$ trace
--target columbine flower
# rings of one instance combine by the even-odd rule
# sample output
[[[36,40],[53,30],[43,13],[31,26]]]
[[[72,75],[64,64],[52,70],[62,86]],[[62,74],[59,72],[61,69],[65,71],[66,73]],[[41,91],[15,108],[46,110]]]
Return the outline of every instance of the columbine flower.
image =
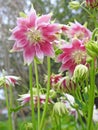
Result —
[[[61,97],[61,102],[63,102],[64,103],[66,108],[69,113],[70,114],[76,117],[77,119],[78,114],[77,116],[77,111],[76,111],[74,107],[73,109],[74,103],[75,105],[75,100],[73,96],[69,94],[65,93],[67,94],[64,94],[64,97]]]
[[[92,8],[98,7],[98,0],[86,0],[87,7],[88,6]]]
[[[14,76],[6,76],[4,77],[6,81],[6,85],[8,86],[12,85],[13,87],[16,83],[17,84],[19,83],[16,81],[20,80],[20,77]]]
[[[15,84],[18,84],[18,80],[20,80],[20,77],[14,76],[4,76],[0,77],[0,86],[3,86],[5,83],[7,87],[11,86],[15,86]]]
[[[28,93],[26,94],[20,95],[20,99],[19,97],[18,101],[21,101],[21,105],[25,105],[26,103],[30,102],[30,93]],[[46,99],[46,95],[44,94],[40,94],[39,98],[40,102],[40,104],[44,104]],[[34,104],[36,106],[38,102],[38,96],[36,95],[33,96]],[[53,103],[51,99],[48,99],[48,103]]]
[[[63,53],[60,54],[57,59],[58,62],[62,62],[62,67],[61,65],[60,71],[70,70],[68,71],[72,74],[74,70],[76,65],[81,64],[85,64],[86,63],[86,59],[87,55],[86,52],[85,47],[80,40],[76,39],[72,41],[72,44],[68,45],[66,45],[63,47],[62,48]]]
[[[50,77],[50,86],[53,87],[57,86],[58,84],[58,83],[62,77],[62,76],[61,72],[60,74],[52,74]],[[48,78],[46,74],[45,78],[45,82],[47,82]]]
[[[84,43],[88,41],[91,37],[91,33],[90,30],[89,30],[84,26],[79,23],[80,22],[75,21],[75,23],[70,23],[70,24],[67,34],[68,32],[68,37],[72,39],[72,38],[76,38],[80,40]]]
[[[34,57],[36,57],[41,60],[43,60],[44,56],[48,56],[53,57],[54,55],[54,50],[52,44],[53,41],[57,39],[55,34],[58,33],[59,29],[60,29],[59,25],[54,23],[52,24],[50,23],[51,15],[52,14],[43,15],[38,17],[36,14],[36,11],[33,9],[27,16],[26,18],[18,18],[17,22],[17,26],[13,29],[11,38],[9,39],[15,40],[15,43],[12,49],[12,53],[14,51],[23,51],[23,55],[24,61],[25,63],[30,64],[33,60]]]

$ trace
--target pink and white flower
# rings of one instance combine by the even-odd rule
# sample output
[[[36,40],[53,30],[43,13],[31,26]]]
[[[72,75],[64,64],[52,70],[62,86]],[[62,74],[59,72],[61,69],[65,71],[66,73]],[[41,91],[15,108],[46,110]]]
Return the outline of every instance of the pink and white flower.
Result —
[[[21,95],[20,94],[20,98],[16,100],[21,101],[21,105],[25,105],[26,103],[30,102],[30,93],[25,94]],[[40,104],[44,104],[46,99],[46,95],[44,94],[40,94],[39,98],[40,102]],[[36,95],[33,96],[34,105],[36,106],[38,102],[38,96]],[[53,103],[53,102],[49,97],[48,102],[49,103]]]
[[[1,87],[6,85],[6,87],[12,86],[16,86],[14,85],[19,83],[17,82],[22,78],[15,76],[10,76],[12,75],[8,76],[1,76],[0,79],[0,85]]]
[[[57,57],[57,61],[59,62],[63,62],[62,63],[60,70],[60,71],[64,71],[67,70],[71,73],[69,74],[72,74],[74,70],[76,65],[80,64],[84,64],[85,66],[86,62],[86,59],[87,55],[85,47],[80,40],[76,39],[75,38],[72,42],[72,44],[66,45],[61,48],[61,49],[63,52]]]
[[[4,77],[5,79],[6,85],[9,86],[16,86],[14,85],[19,83],[18,82],[20,79],[20,77],[14,76],[6,76]]]
[[[28,14],[26,18],[18,18],[17,22],[17,26],[12,30],[12,34],[10,38],[10,39],[15,40],[15,43],[11,51],[13,52],[16,51],[23,51],[23,54],[24,62],[28,64],[28,65],[32,62],[34,57],[36,57],[40,60],[43,60],[44,56],[48,56],[53,57],[54,55],[54,51],[53,47],[52,42],[57,39],[56,34],[57,33],[59,32],[60,28],[59,24],[53,23],[50,22],[51,18],[51,14],[41,15],[43,16],[37,16],[36,12],[33,8]]]
[[[67,31],[67,36],[71,39],[76,38],[82,41],[83,43],[83,44],[88,41],[91,37],[91,31],[84,26],[79,23],[80,22],[75,21],[75,23],[70,23],[69,29]]]
[[[73,107],[75,103],[75,100],[73,96],[67,93],[63,95],[65,96],[60,98],[61,99],[61,103],[62,101],[65,105],[65,106],[69,113],[69,114],[73,115],[77,120],[78,115],[76,109],[74,108]]]

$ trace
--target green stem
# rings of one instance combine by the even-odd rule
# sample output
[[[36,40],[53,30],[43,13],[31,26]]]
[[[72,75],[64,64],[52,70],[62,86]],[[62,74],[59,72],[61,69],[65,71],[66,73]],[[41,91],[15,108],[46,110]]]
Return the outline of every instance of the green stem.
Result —
[[[59,115],[58,119],[59,117],[59,130],[61,130],[61,117]]]
[[[37,89],[37,93],[38,99],[37,97],[38,101],[38,130],[40,130],[39,126],[40,128],[40,90],[39,85],[38,72],[37,64],[35,60],[34,61],[35,70],[36,80]]]
[[[88,13],[91,18],[93,18],[93,15],[87,10],[89,9],[87,9],[81,5],[80,5],[82,9]]]
[[[9,95],[10,101],[10,108],[12,108],[13,102],[13,98],[12,89],[12,85],[9,86],[10,97]]]
[[[32,71],[32,64],[30,64],[29,67],[29,79],[30,93],[30,97],[31,105],[32,119],[32,125],[34,129],[32,130],[36,130],[36,126],[35,117],[34,107],[33,96],[33,85],[32,74],[33,76]]]
[[[89,96],[89,100],[88,113],[88,130],[92,130],[92,119],[93,111],[94,101],[95,93],[94,95],[95,87],[95,72],[94,63],[94,59],[92,59],[90,71],[90,87]]]
[[[9,130],[13,130],[12,127],[12,119],[10,110],[9,97],[8,96],[6,84],[4,86],[6,99],[6,103],[8,111],[8,116],[9,126]]]
[[[13,106],[13,89],[12,91],[13,87],[10,83],[9,90],[9,95],[10,107],[12,110]],[[15,130],[15,124],[14,115],[11,111],[12,124],[12,126],[13,130]]]
[[[44,121],[45,119],[45,117],[47,109],[49,96],[50,84],[50,76],[51,70],[50,63],[50,59],[51,58],[47,57],[48,69],[48,77],[47,88],[47,92],[45,104],[43,113],[40,126],[40,130],[42,130]]]

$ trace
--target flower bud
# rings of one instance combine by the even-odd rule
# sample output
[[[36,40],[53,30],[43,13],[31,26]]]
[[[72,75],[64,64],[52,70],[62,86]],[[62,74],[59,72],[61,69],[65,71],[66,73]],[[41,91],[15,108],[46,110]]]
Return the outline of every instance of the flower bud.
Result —
[[[97,57],[98,55],[98,44],[96,42],[92,41],[91,41],[86,44],[86,48],[88,55],[90,55],[92,57]]]
[[[80,64],[76,66],[73,74],[73,80],[76,82],[78,82],[82,80],[82,81],[86,79],[87,79],[88,75],[88,68],[84,65]]]
[[[53,110],[54,114],[56,114],[60,116],[61,116],[67,112],[66,108],[64,103],[60,102],[56,102],[54,105]]]
[[[26,130],[32,130],[33,128],[32,123],[29,123],[25,124],[25,126]]]
[[[56,98],[56,93],[52,88],[50,91],[50,98]]]
[[[98,7],[98,0],[86,0],[86,5],[91,8],[95,8]]]
[[[80,6],[80,3],[77,1],[71,1],[70,3],[69,1],[69,5],[71,9],[73,9],[78,10]]]

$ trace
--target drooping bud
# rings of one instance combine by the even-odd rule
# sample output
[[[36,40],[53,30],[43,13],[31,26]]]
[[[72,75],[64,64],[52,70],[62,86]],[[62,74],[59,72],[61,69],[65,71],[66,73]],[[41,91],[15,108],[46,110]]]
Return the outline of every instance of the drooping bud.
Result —
[[[51,89],[49,93],[50,93],[50,98],[56,98],[57,94],[56,94],[55,90]]]
[[[33,128],[32,123],[26,123],[25,126],[26,130],[32,130]]]
[[[61,116],[67,112],[65,104],[62,102],[56,102],[54,105],[53,110],[54,114],[56,114],[60,116]]]
[[[69,5],[71,9],[73,9],[78,10],[80,7],[80,3],[77,1],[72,1],[68,3],[70,4]]]
[[[95,8],[98,7],[98,0],[86,0],[86,5],[91,8]]]
[[[73,77],[74,82],[85,81],[83,80],[87,79],[88,75],[88,70],[87,66],[83,65],[84,64],[80,64],[76,66],[74,71],[73,75],[72,79]]]

